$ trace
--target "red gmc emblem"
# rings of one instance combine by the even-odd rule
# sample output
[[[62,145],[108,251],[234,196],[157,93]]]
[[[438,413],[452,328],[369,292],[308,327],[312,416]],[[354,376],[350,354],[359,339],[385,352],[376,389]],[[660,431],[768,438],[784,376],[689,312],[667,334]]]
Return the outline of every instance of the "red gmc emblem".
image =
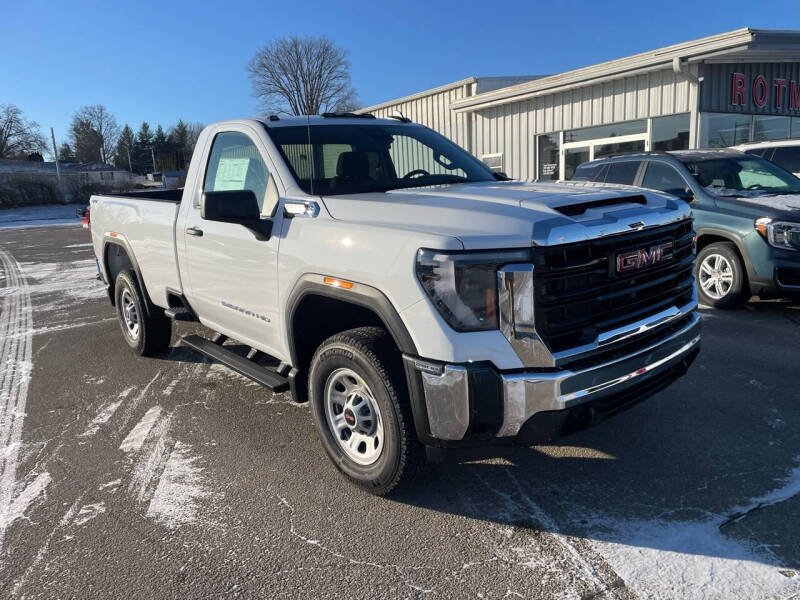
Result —
[[[673,242],[669,241],[656,245],[646,248],[628,251],[617,254],[616,259],[616,273],[624,273],[634,271],[653,266],[657,264],[669,261],[673,258]]]

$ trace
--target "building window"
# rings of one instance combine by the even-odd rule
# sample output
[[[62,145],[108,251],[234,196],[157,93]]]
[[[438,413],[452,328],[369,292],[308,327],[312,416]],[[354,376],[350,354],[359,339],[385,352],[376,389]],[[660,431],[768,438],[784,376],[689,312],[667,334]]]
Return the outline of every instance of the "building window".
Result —
[[[646,119],[633,121],[623,122],[568,131],[564,133],[564,143],[584,141],[604,138],[625,136],[646,133],[647,129]]]
[[[548,180],[557,180],[559,177],[559,132],[545,135],[539,135],[537,143],[537,176],[539,181]]]
[[[753,141],[760,141],[780,139],[785,139],[790,137],[790,117],[784,116],[755,115],[753,118]]]
[[[800,117],[791,117],[790,136],[792,138],[800,138]]]
[[[707,114],[706,123],[708,130],[708,146],[721,148],[733,146],[750,141],[750,135],[751,115],[715,113]]]
[[[687,113],[654,118],[653,117],[651,125],[651,150],[666,151],[688,149],[689,145],[690,123],[690,115]]]
[[[481,156],[481,160],[491,169],[496,172],[503,172],[503,153],[493,153],[491,154],[485,154]]]

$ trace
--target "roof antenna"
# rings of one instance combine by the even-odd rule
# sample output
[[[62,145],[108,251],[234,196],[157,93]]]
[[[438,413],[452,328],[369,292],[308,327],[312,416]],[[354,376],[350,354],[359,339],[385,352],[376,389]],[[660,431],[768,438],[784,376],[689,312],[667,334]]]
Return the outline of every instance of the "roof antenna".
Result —
[[[311,138],[310,121],[310,117],[307,113],[306,117],[307,121],[307,136],[309,151],[311,159],[310,187],[310,193],[313,197],[314,193],[314,183],[313,185],[315,171],[314,158],[314,150],[312,144]]]

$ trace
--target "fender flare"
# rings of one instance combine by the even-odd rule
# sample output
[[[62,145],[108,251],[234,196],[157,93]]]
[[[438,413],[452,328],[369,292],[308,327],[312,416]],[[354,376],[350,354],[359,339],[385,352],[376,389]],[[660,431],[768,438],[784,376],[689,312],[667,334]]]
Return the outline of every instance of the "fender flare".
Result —
[[[112,281],[109,264],[107,259],[109,248],[113,245],[120,247],[128,258],[132,266],[134,275],[136,279],[145,302],[145,309],[148,316],[152,316],[155,311],[155,306],[149,296],[139,266],[132,249],[126,239],[118,234],[116,237],[104,236],[102,251],[102,276],[106,283],[108,296],[112,306],[115,305],[114,290],[114,281]]]
[[[710,227],[697,228],[696,233],[698,240],[705,235],[715,236],[721,238],[734,244],[742,258],[744,263],[744,267],[748,277],[748,281],[751,282],[759,278],[752,267],[752,262],[747,251],[742,242],[740,236],[728,230]]]
[[[372,311],[378,316],[402,353],[416,355],[417,348],[409,332],[391,301],[378,289],[369,285],[356,282],[350,290],[327,285],[323,282],[324,276],[317,274],[305,274],[299,278],[288,298],[286,305],[286,316],[285,325],[291,360],[293,365],[297,366],[299,361],[297,355],[293,331],[295,314],[302,300],[307,296],[314,295],[327,297],[362,307]]]

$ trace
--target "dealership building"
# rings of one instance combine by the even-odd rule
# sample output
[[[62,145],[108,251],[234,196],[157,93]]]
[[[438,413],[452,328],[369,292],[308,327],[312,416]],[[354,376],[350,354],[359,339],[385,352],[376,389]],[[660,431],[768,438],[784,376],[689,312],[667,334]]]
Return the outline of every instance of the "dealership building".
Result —
[[[518,180],[569,179],[576,165],[611,153],[729,146],[752,141],[800,137],[800,31],[759,30],[744,28],[554,75],[507,78],[470,78],[359,110],[381,117],[400,115],[439,131],[495,168]]]

